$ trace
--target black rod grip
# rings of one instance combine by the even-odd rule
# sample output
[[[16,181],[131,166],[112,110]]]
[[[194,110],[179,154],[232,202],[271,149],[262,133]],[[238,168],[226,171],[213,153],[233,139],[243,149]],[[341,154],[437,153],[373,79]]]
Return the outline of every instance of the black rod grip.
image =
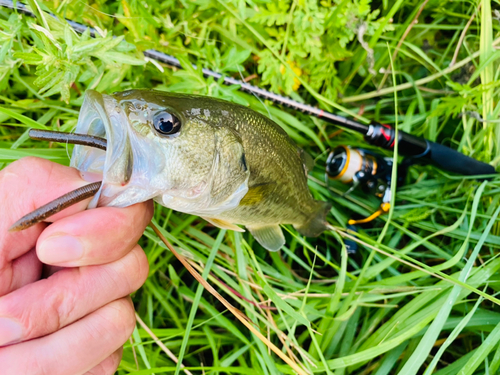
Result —
[[[449,147],[427,140],[423,138],[400,131],[398,133],[398,154],[409,157],[415,160],[427,161],[446,171],[464,175],[481,175],[496,174],[495,167],[463,154]],[[396,134],[395,129],[385,124],[374,122],[369,125],[368,131],[365,136],[365,140],[369,143],[388,150],[393,150],[396,140]]]
[[[446,146],[427,140],[428,146],[428,150],[423,157],[430,160],[435,165],[444,170],[464,175],[482,175],[495,174],[496,172],[494,167],[486,163],[474,159]]]

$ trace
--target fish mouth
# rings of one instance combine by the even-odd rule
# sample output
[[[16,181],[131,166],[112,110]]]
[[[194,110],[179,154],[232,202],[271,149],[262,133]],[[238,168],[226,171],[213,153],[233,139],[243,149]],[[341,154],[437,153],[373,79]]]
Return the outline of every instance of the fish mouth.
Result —
[[[145,201],[155,196],[157,192],[148,188],[148,182],[153,174],[162,166],[157,163],[152,169],[150,163],[141,162],[138,158],[144,159],[144,148],[148,148],[137,136],[130,127],[127,117],[117,101],[113,96],[102,94],[92,90],[88,90],[85,95],[76,127],[74,133],[87,134],[107,139],[107,147],[106,151],[83,145],[75,145],[71,159],[70,166],[74,167],[79,170],[84,179],[95,181],[98,177],[102,176],[102,186],[89,204],[88,208],[103,206],[125,207],[136,203]],[[153,154],[154,148],[149,147],[149,151]]]

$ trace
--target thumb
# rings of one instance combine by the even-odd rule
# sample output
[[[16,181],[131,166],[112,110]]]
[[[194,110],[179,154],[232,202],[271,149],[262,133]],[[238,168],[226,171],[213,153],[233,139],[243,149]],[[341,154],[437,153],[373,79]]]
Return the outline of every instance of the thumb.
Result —
[[[0,204],[2,211],[0,218],[0,269],[7,263],[19,257],[33,248],[40,233],[47,226],[44,222],[20,232],[8,232],[8,228],[21,217],[56,198],[88,183],[82,179],[78,170],[42,159],[31,157],[27,157],[14,162],[0,172]],[[90,198],[63,210],[50,218],[50,221],[55,221],[84,210],[89,202]]]

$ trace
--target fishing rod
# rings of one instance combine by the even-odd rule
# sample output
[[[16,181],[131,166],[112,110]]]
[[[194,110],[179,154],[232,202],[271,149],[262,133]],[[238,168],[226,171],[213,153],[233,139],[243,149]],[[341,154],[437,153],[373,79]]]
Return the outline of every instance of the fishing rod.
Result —
[[[393,150],[397,141],[399,155],[408,157],[415,161],[419,160],[430,163],[444,170],[464,175],[479,176],[496,174],[495,167],[475,159],[446,146],[428,140],[422,137],[412,135],[400,130],[398,132],[389,125],[373,122],[367,125],[306,104],[301,103],[290,98],[273,93],[240,80],[227,76],[203,67],[202,72],[205,77],[211,77],[217,80],[221,80],[228,85],[239,85],[241,91],[249,93],[308,115],[314,116],[327,122],[362,134],[367,143],[387,150]],[[183,69],[178,58],[153,49],[149,49],[143,52],[144,56],[172,67]],[[14,4],[12,0],[0,0],[0,6],[16,10],[31,17],[37,17],[26,5],[18,2]],[[92,28],[70,20],[66,20],[71,27],[79,34],[89,30],[91,36],[96,37],[96,30]],[[55,14],[48,13],[52,17],[59,19]],[[194,63],[193,68],[198,69]]]

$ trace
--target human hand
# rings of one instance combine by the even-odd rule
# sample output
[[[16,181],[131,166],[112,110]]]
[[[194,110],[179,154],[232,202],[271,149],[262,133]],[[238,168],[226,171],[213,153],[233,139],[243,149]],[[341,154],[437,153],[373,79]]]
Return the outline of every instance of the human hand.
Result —
[[[0,373],[8,375],[35,374],[113,374],[121,359],[123,345],[131,335],[135,325],[134,308],[128,295],[139,288],[145,281],[149,269],[147,259],[137,242],[152,217],[153,206],[151,201],[124,208],[102,207],[86,211],[88,199],[58,213],[50,218],[53,224],[41,223],[20,232],[8,232],[9,226],[22,216],[36,208],[68,192],[86,184],[77,170],[37,158],[26,158],[13,163],[0,172]],[[48,265],[43,271],[48,277],[42,278],[42,262]]]

